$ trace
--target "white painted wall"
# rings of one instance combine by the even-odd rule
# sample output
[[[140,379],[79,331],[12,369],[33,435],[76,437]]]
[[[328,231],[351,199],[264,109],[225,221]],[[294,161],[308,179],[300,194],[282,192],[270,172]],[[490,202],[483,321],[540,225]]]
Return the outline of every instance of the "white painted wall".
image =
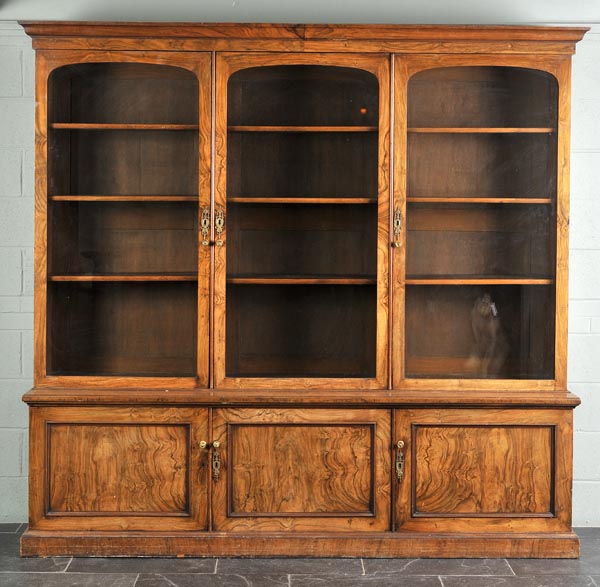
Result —
[[[27,520],[27,413],[19,397],[32,385],[32,294],[34,87],[33,51],[29,40],[15,22],[0,21],[0,522],[14,522]],[[600,526],[600,180],[600,26],[596,26],[579,45],[573,68],[573,107],[569,374],[570,388],[581,396],[584,404],[575,411],[575,448],[574,525],[579,526]],[[21,18],[106,18],[110,7],[115,7],[115,16],[134,19],[133,8],[116,10],[117,0],[105,0],[97,11],[91,4],[82,13],[65,10],[69,2],[19,0],[19,10],[10,11],[16,3],[9,0],[0,10],[0,19],[9,14]],[[355,18],[356,14],[345,12],[346,3],[329,2],[330,11],[319,11],[319,21],[371,21],[394,22],[394,11],[383,14],[384,0],[369,0],[370,18]],[[487,18],[478,19],[482,22],[516,22],[503,7],[532,6],[532,1],[511,0],[502,4],[502,15],[490,13],[489,3],[463,2],[464,6],[486,4]],[[312,18],[295,19],[292,12],[275,19],[281,12],[258,14],[255,19],[241,9],[230,17],[226,9],[214,20],[301,20],[305,22]],[[563,1],[545,1],[535,0],[538,9],[529,21],[538,20],[547,8],[548,22],[566,18]],[[585,22],[597,0],[580,2],[581,10],[575,14],[578,22]],[[171,0],[168,5],[175,7],[171,19],[192,20],[193,11],[184,15],[177,11],[185,2]],[[436,14],[436,18],[414,17],[413,21],[456,21]],[[245,0],[234,0],[232,6],[245,5]],[[433,0],[422,1],[424,8],[432,5]],[[317,5],[313,0],[307,0],[303,6]],[[152,10],[143,17],[153,19]],[[467,23],[472,18],[459,18]],[[139,6],[131,0],[129,6]]]

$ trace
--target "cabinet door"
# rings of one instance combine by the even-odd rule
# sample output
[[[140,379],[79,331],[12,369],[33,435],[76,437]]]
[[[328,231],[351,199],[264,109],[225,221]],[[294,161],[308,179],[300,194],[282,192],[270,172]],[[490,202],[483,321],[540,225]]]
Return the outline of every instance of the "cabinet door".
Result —
[[[452,532],[507,531],[570,531],[572,435],[572,412],[568,410],[512,410],[476,409],[436,410],[397,410],[394,443],[403,442],[405,447],[398,450],[396,459],[404,457],[404,468],[401,480],[396,474],[396,518],[398,531]]]
[[[389,169],[388,147],[389,109],[389,74],[387,57],[362,55],[254,54],[224,54],[217,56],[216,175],[215,200],[218,228],[215,252],[215,385],[219,387],[324,388],[384,388],[387,384],[388,249]]]
[[[498,61],[482,56],[446,56],[439,58],[401,56],[396,61],[396,164],[394,210],[404,221],[394,253],[394,387],[504,389],[511,380],[522,389],[565,389],[566,281],[568,206],[566,183],[568,130],[567,117],[558,114],[568,108],[569,60],[515,56]]]
[[[208,387],[210,246],[202,244],[203,219],[210,229],[210,54],[168,53],[60,51],[42,54],[38,59],[38,102],[42,107],[37,109],[38,179],[36,186],[36,248],[40,262],[36,263],[36,307],[41,313],[36,322],[36,386],[74,387],[103,386],[173,388]]]
[[[213,529],[225,531],[279,531],[286,530],[321,531],[325,530],[348,531],[368,530],[381,531],[389,529],[390,511],[390,480],[389,457],[390,412],[384,410],[268,409],[216,409],[213,421],[213,440],[220,443],[221,474],[213,480]]]
[[[199,444],[207,439],[207,411],[188,408],[77,408],[31,408],[30,465],[30,529],[91,530],[202,530],[207,526],[207,489],[208,451]]]

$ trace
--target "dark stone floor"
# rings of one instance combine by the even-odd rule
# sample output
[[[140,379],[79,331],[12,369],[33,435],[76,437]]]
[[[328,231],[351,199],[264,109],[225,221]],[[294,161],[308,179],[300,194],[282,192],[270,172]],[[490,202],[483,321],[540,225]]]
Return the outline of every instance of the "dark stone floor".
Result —
[[[356,585],[370,587],[600,587],[600,528],[576,529],[581,539],[581,558],[577,560],[471,559],[262,559],[74,558],[20,558],[18,541],[26,525],[14,524],[0,524],[0,587],[230,587],[317,587],[350,587]]]

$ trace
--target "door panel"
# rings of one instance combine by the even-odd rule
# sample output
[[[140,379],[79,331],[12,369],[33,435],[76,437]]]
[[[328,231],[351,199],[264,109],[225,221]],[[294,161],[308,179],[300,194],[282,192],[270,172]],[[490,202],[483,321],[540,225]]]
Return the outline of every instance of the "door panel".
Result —
[[[210,215],[211,53],[109,52],[66,51],[42,53],[38,57],[38,95],[47,100],[47,108],[39,108],[36,125],[43,137],[40,161],[48,162],[38,170],[47,181],[38,182],[36,213],[36,247],[48,251],[48,263],[41,263],[36,274],[36,307],[45,308],[45,314],[36,323],[36,340],[41,341],[36,357],[36,385],[63,387],[115,386],[126,387],[180,388],[209,387],[209,318],[210,246],[200,245],[200,221],[203,213]]]
[[[570,523],[565,505],[570,497],[568,478],[570,467],[570,412],[546,410],[535,411],[515,410],[398,410],[396,418],[396,439],[404,441],[405,473],[403,480],[398,480],[398,497],[396,506],[397,526],[399,530],[448,531],[510,530],[533,531],[567,529]]]
[[[305,388],[382,389],[388,382],[388,316],[389,100],[389,59],[380,55],[241,54],[225,53],[217,55],[216,70],[216,140],[215,209],[223,220],[215,249],[214,386],[225,388]]]
[[[331,410],[223,409],[215,411],[213,440],[221,443],[220,452],[223,474],[213,485],[213,525],[215,530],[343,530],[384,530],[389,528],[389,446],[390,414],[384,410],[359,410],[353,411]]]
[[[563,314],[555,310],[561,306],[566,276],[560,257],[566,251],[561,209],[568,195],[564,187],[564,141],[569,133],[561,113],[569,76],[563,60],[551,58],[542,62],[533,56],[516,55],[497,60],[484,55],[444,55],[434,62],[426,55],[397,55],[395,59],[394,191],[393,210],[403,222],[392,255],[393,274],[392,377],[394,388],[420,389],[504,389],[510,381],[521,389],[565,389],[565,353],[558,353],[557,341],[567,332]]]
[[[167,530],[206,529],[208,451],[198,446],[201,440],[207,441],[208,425],[207,410],[155,408],[114,409],[102,408],[34,408],[32,412],[32,445],[36,447],[34,465],[41,454],[45,454],[45,476],[32,473],[32,503],[37,513],[32,527],[37,529],[118,530]]]

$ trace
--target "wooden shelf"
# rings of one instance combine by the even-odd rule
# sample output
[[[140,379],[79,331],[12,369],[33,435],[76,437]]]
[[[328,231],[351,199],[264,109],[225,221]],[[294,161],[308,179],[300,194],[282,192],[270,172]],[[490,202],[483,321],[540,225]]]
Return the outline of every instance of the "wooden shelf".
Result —
[[[546,134],[555,132],[557,130],[552,127],[408,127],[408,133],[428,133],[451,134]]]
[[[71,201],[94,202],[198,202],[198,196],[163,195],[149,196],[119,195],[53,195],[48,198],[52,201]]]
[[[320,285],[369,285],[376,284],[376,278],[352,277],[329,277],[325,276],[297,277],[288,276],[274,277],[260,277],[231,277],[227,278],[227,284],[264,285],[309,285],[313,284]]]
[[[193,273],[185,274],[126,274],[104,275],[57,275],[49,276],[49,281],[54,282],[162,282],[160,281],[169,282],[197,281],[197,274]]]
[[[267,132],[316,133],[333,133],[352,132],[356,133],[375,132],[379,129],[377,126],[293,126],[241,125],[232,125],[227,128],[232,132]]]
[[[550,198],[525,198],[503,197],[476,197],[472,198],[464,197],[406,197],[407,203],[457,203],[480,204],[541,204],[548,205],[554,201]]]
[[[548,278],[534,278],[524,277],[520,278],[514,277],[500,277],[496,276],[482,277],[450,277],[443,276],[439,277],[407,277],[405,281],[405,285],[549,285],[554,284],[554,279]]]
[[[341,197],[230,197],[227,201],[231,203],[254,204],[341,204],[350,205],[359,204],[363,205],[377,203],[377,198],[363,198]]]
[[[199,130],[198,124],[137,124],[115,123],[50,123],[50,128],[58,130],[155,130],[167,130],[172,131],[187,130]]]

